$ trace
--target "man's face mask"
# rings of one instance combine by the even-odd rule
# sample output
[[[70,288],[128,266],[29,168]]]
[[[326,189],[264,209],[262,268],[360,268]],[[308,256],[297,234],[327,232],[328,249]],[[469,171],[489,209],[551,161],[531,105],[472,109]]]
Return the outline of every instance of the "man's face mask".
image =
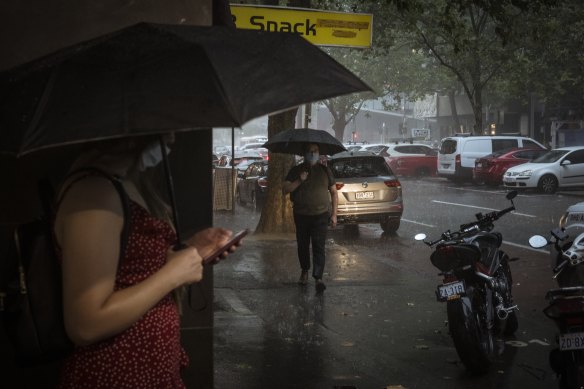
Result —
[[[146,170],[148,168],[156,166],[163,160],[163,156],[161,151],[160,142],[153,142],[146,147],[143,151],[140,158],[139,165],[139,170],[142,171]],[[165,144],[165,151],[168,156],[170,148]]]
[[[319,159],[319,153],[317,152],[306,152],[304,156],[305,161],[311,165],[313,165],[317,163]]]

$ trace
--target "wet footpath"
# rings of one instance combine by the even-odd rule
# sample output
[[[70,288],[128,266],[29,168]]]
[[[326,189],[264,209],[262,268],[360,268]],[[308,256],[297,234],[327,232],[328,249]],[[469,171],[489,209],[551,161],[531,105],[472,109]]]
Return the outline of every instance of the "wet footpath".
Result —
[[[324,278],[327,290],[317,294],[313,279],[306,287],[297,284],[300,272],[296,254],[296,242],[293,234],[267,235],[250,234],[237,252],[214,267],[214,385],[216,389],[233,388],[243,389],[260,388],[399,389],[430,388],[514,388],[528,385],[532,389],[557,387],[547,363],[547,354],[540,350],[536,356],[531,348],[511,347],[496,361],[491,374],[476,378],[467,374],[458,358],[447,329],[445,307],[433,298],[433,290],[438,281],[433,270],[426,275],[406,270],[408,258],[402,258],[404,266],[396,266],[394,260],[379,259],[374,248],[339,243],[339,232],[329,233],[327,244],[327,260]],[[255,229],[260,215],[241,207],[234,213],[229,211],[215,212],[214,225],[230,227],[234,232],[247,227]],[[389,248],[386,258],[399,257],[398,248]],[[543,327],[535,332],[548,333],[549,327]],[[521,314],[536,316],[541,313],[528,311]],[[397,240],[390,243],[395,246],[401,244]],[[525,337],[536,335],[523,333]]]

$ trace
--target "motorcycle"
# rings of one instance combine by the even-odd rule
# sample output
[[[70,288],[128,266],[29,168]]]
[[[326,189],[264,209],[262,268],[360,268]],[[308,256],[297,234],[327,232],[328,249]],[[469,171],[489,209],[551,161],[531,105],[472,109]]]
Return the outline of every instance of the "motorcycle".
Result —
[[[549,304],[543,311],[546,316],[554,321],[559,332],[556,336],[557,347],[551,351],[549,357],[550,365],[559,378],[559,389],[584,389],[584,233],[578,235],[573,242],[569,242],[569,236],[563,228],[556,228],[551,231],[551,237],[547,239],[540,235],[534,235],[529,240],[530,245],[535,248],[541,248],[553,244],[556,254],[553,278],[557,281],[559,288],[549,290],[546,295]]]
[[[458,231],[445,230],[436,241],[427,241],[424,233],[415,235],[415,240],[422,241],[431,248],[435,248],[430,257],[431,263],[440,270],[439,275],[443,277],[443,283],[436,288],[437,301],[446,302],[449,331],[459,357],[467,369],[474,374],[482,374],[488,371],[495,357],[501,354],[504,346],[503,337],[514,334],[518,327],[517,306],[513,304],[512,292],[512,278],[509,263],[519,258],[510,258],[500,247],[502,243],[502,235],[498,232],[493,231],[495,221],[515,208],[513,201],[518,191],[511,191],[505,197],[511,202],[511,206],[500,211],[495,211],[485,214],[479,213],[475,215],[476,221],[461,225]]]

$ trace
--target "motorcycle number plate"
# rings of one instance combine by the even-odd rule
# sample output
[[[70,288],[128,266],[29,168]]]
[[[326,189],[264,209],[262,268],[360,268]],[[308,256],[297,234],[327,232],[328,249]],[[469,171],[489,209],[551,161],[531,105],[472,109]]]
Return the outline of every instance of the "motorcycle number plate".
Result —
[[[444,301],[456,299],[461,298],[459,297],[465,293],[465,286],[463,281],[457,281],[437,286],[437,296],[439,301]]]
[[[561,334],[559,337],[559,342],[560,350],[564,351],[571,350],[579,350],[584,349],[584,332],[579,333],[575,333]]]

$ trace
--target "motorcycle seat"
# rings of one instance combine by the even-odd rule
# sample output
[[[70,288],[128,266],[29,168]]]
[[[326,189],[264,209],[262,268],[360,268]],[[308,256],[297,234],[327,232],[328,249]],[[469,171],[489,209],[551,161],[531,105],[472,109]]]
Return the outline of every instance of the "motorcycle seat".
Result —
[[[500,247],[502,243],[502,237],[501,233],[497,232],[487,232],[481,231],[469,238],[469,243],[478,242],[479,247],[490,246]]]

